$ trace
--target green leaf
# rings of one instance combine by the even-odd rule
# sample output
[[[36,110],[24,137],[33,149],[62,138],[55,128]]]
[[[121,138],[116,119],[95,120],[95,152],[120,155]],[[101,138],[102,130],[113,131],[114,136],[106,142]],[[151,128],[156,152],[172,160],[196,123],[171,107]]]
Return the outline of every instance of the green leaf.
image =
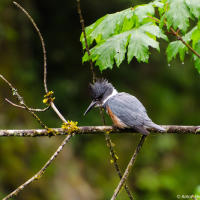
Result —
[[[152,5],[159,8],[163,8],[164,7],[164,3],[160,2],[160,0],[156,0],[152,2]]]
[[[186,3],[189,8],[191,13],[197,18],[199,19],[200,13],[200,0],[185,0]]]
[[[150,46],[159,50],[159,46],[157,41],[156,41],[152,38],[148,36],[145,32],[141,31],[141,29],[138,29],[131,31],[131,35],[129,44],[128,49],[128,63],[130,63],[130,62],[134,56],[135,56],[138,61],[138,62],[142,61],[144,62],[148,62],[149,56],[149,49],[148,47]]]
[[[179,40],[180,41],[174,41],[170,43],[169,44],[166,51],[167,55],[168,62],[170,62],[174,57],[175,59],[178,53],[180,57],[180,59],[183,63],[185,57],[185,53],[188,52],[188,48]],[[195,27],[182,37],[185,42],[188,43],[192,40],[193,40],[194,34],[197,29],[197,26],[195,26]]]
[[[118,35],[114,36],[110,38],[105,42],[101,44],[100,44],[95,47],[91,49],[91,57],[93,62],[96,61],[96,65],[98,65],[101,71],[105,69],[110,68],[112,69],[114,62],[115,61],[118,67],[124,59],[125,57],[126,49],[128,42],[129,36],[128,38],[129,33],[127,32],[125,32]]]
[[[195,67],[198,71],[200,74],[200,58],[194,54],[193,53],[193,58],[195,66]],[[199,55],[200,53],[200,40],[195,46],[195,50]]]
[[[168,38],[167,37],[157,25],[152,25],[151,23],[147,23],[149,24],[146,24],[142,26],[141,27],[142,30],[147,32],[159,38],[161,38],[167,41],[168,41]]]
[[[151,36],[154,36],[160,38],[166,39],[165,35],[163,34],[162,33],[159,27],[155,25],[149,23],[139,27],[138,29],[134,29],[131,31],[131,35],[128,48],[128,63],[130,63],[130,62],[134,56],[135,56],[138,61],[148,62],[149,56],[149,46],[158,50],[159,50],[159,45],[157,41]]]
[[[137,17],[138,18],[138,22],[141,23],[145,17],[146,19],[150,14],[150,16],[154,15],[154,13],[155,11],[153,6],[152,3],[147,4],[141,5],[134,7],[134,13]]]
[[[192,44],[193,49],[194,48],[196,44],[200,41],[200,30],[199,29],[195,29],[197,30],[193,31],[192,36],[192,42],[193,40]]]
[[[108,68],[112,68],[115,62],[118,67],[120,67],[119,66],[125,58],[125,56],[128,46],[128,62],[130,62],[134,56],[140,63],[140,61],[147,62],[149,57],[149,47],[155,48],[159,51],[159,44],[156,40],[156,37],[166,39],[166,37],[161,31],[157,25],[150,23],[144,25],[111,37],[107,39],[107,40],[100,43],[91,49],[91,54],[90,58],[91,58],[93,62],[96,62],[96,65],[99,66],[99,67],[101,71]],[[86,52],[83,58],[83,62],[89,60],[89,57]]]
[[[186,32],[188,27],[189,27],[189,19],[191,16],[188,8],[185,2],[185,0],[169,0],[167,1],[169,8],[167,12],[166,11],[167,25],[168,29],[172,26],[176,29],[178,28],[184,32]]]
[[[183,40],[188,43],[192,40],[192,36],[195,31],[196,31],[197,27],[198,26],[196,26],[192,28],[188,33],[183,36]]]
[[[190,36],[192,40],[192,47],[194,48],[196,44],[200,41],[200,22],[198,22],[197,26],[194,27],[191,32],[191,36]]]
[[[188,51],[188,48],[180,41],[174,41],[170,43],[169,44],[166,51],[167,55],[168,62],[170,62],[173,58],[177,58],[176,57],[179,52],[180,59],[183,63],[186,51]]]
[[[126,26],[128,26],[128,28],[132,28],[129,23],[124,24],[125,17],[128,22],[129,20],[129,19],[133,17],[133,9],[131,8],[119,12],[117,12],[113,14],[108,14],[101,18],[91,25],[86,28],[86,32],[88,44],[90,47],[94,40],[95,40],[97,44],[103,41],[116,34],[120,33],[122,29],[126,29]],[[85,41],[83,35],[84,34],[82,34],[80,39],[83,46],[84,49],[85,47]]]
[[[92,43],[94,39],[94,37],[93,39],[90,35],[96,28],[96,26],[97,28],[100,23],[101,25],[101,23],[104,19],[106,16],[105,16],[103,17],[102,17],[99,19],[94,23],[86,28],[85,32],[86,32],[88,47],[89,45],[89,48]],[[84,50],[86,48],[85,44],[85,40],[84,35],[82,32],[80,39],[80,40],[82,44]]]

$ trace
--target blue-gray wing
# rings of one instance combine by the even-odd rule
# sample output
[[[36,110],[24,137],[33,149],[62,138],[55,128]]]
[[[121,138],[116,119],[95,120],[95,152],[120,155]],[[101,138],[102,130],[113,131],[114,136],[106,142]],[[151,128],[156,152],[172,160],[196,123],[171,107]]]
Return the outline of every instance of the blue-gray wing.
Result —
[[[114,96],[107,101],[106,104],[110,108],[114,115],[115,115],[125,124],[130,127],[139,127],[152,124],[152,122],[150,118],[148,116],[145,108],[139,100],[135,97],[127,93],[121,92],[123,93],[119,93]]]

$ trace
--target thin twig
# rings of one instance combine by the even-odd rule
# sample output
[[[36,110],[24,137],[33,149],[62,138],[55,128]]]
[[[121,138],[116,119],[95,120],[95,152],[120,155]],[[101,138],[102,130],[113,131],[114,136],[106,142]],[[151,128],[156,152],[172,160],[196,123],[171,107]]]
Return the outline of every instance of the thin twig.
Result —
[[[52,108],[60,119],[65,123],[67,123],[67,120],[65,118],[60,112],[53,102],[50,103],[50,104]]]
[[[44,57],[43,55],[44,69],[44,84],[45,92],[48,93],[47,82],[47,61],[46,52],[44,40],[40,31],[35,22],[31,16],[29,14],[22,6],[17,3],[18,2],[13,1],[13,4],[17,6],[17,7],[23,11],[23,12],[28,18],[29,19],[36,30],[36,31],[38,34],[41,42],[43,53]]]
[[[44,112],[50,108],[50,105],[45,108],[41,109],[39,109],[29,108],[30,111],[37,112]],[[8,99],[6,97],[5,100],[6,101],[10,104],[14,106],[19,108],[26,109],[25,107],[14,103]]]
[[[23,184],[21,185],[15,190],[11,193],[5,197],[4,196],[3,200],[7,200],[15,196],[20,192],[27,186],[33,182],[34,181],[40,179],[46,170],[47,168],[57,156],[62,150],[66,143],[68,142],[72,135],[68,135],[63,141],[60,146],[59,146],[55,152],[45,164],[33,177],[28,180]]]
[[[90,57],[90,53],[88,44],[86,35],[84,21],[81,10],[80,4],[80,0],[77,0],[77,8],[80,19],[81,26],[82,28],[82,32],[84,36],[86,50],[87,52],[89,57]],[[93,83],[94,83],[96,79],[96,75],[95,74],[92,60],[90,58],[90,69],[92,73],[92,79]]]
[[[67,135],[66,131],[61,128],[50,128],[50,130],[42,129],[34,129],[14,130],[0,130],[0,137],[10,137],[8,136],[15,137],[29,137],[50,136],[56,136]],[[106,133],[107,132],[109,132],[109,134],[121,134],[124,136],[127,134],[141,134],[132,129],[118,129],[111,126],[80,126],[79,125],[78,130],[74,131],[74,135],[87,135],[89,134],[94,135],[98,135],[96,134],[102,135]],[[164,129],[165,127],[166,131],[165,133],[161,133],[154,129],[148,129],[149,132],[154,135],[166,135],[164,134],[172,135],[176,134],[181,135],[200,135],[200,126],[189,126],[169,125],[161,125]],[[57,133],[52,135],[51,131],[55,133]]]
[[[137,156],[140,151],[140,149],[141,149],[146,137],[146,135],[143,135],[140,140],[140,141],[137,146],[131,159],[129,162],[129,164],[128,164],[126,169],[117,187],[114,192],[113,196],[112,196],[111,200],[115,200],[119,192],[125,183],[127,179],[134,164]]]
[[[33,19],[27,11],[20,5],[14,1],[13,3],[20,9],[23,11],[30,21],[34,27],[39,36],[41,43],[43,52],[44,68],[44,88],[46,93],[48,93],[47,80],[47,61],[46,50],[44,40],[40,31],[38,27]],[[50,103],[50,104],[52,108],[61,120],[66,123],[67,121],[64,117],[60,112],[53,102]]]
[[[193,52],[196,56],[200,58],[200,54],[196,51],[186,42],[184,40],[180,34],[179,35],[180,30],[179,29],[176,31],[171,27],[170,26],[171,33],[175,36],[176,36],[178,40],[179,40]],[[152,19],[158,23],[160,23],[160,20],[151,16],[147,16]],[[166,22],[165,25],[166,27]]]
[[[0,74],[0,78],[6,83],[7,83],[10,88],[12,91],[13,96],[16,96],[19,102],[24,108],[26,110],[35,118],[42,127],[48,130],[48,128],[35,113],[30,109],[29,108],[25,103],[23,97],[19,94],[17,90],[4,76]]]

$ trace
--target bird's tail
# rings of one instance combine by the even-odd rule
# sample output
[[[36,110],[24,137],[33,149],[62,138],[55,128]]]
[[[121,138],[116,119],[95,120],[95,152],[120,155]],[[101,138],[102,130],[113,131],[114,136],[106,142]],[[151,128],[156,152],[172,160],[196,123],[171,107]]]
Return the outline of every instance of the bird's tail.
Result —
[[[149,126],[149,128],[154,128],[160,132],[166,132],[166,129],[152,122]]]

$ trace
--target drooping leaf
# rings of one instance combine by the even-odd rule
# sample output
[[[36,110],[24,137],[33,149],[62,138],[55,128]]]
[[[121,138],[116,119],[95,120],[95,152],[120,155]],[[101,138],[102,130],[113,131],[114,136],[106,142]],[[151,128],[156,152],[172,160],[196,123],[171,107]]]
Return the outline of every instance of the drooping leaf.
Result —
[[[95,47],[91,49],[91,57],[92,61],[96,61],[96,65],[98,65],[101,71],[105,69],[110,68],[112,69],[114,62],[115,61],[118,67],[124,59],[125,57],[126,49],[129,37],[128,39],[129,32],[125,32],[114,36],[110,38],[105,42],[96,46]]]
[[[146,24],[136,29],[135,28],[132,32],[131,30],[131,35],[128,47],[128,62],[129,64],[133,57],[137,57],[135,58],[139,61],[148,62],[149,56],[149,46],[158,50],[159,50],[159,45],[158,43],[151,35],[156,37],[166,39],[165,35],[163,34],[162,33],[158,26],[151,24]]]
[[[185,53],[188,52],[188,48],[179,40],[177,41],[170,42],[168,46],[166,51],[167,55],[168,62],[170,62],[174,57],[175,59],[178,53],[180,58],[180,59],[183,63],[185,57]],[[188,43],[192,40],[192,36],[197,29],[197,26],[195,26],[195,27],[182,37],[185,42]]]
[[[115,62],[118,67],[125,58],[125,56],[128,46],[128,62],[130,62],[134,56],[140,63],[140,61],[147,62],[149,57],[149,47],[155,48],[159,51],[159,44],[156,40],[156,37],[166,39],[166,37],[161,31],[158,26],[157,26],[153,24],[146,24],[144,25],[133,29],[111,37],[105,41],[99,44],[91,49],[91,57],[90,57],[99,67],[101,71],[108,68],[112,68]],[[84,62],[90,59],[89,58],[86,52],[83,58],[83,62]]]
[[[179,52],[180,59],[183,63],[185,55],[185,52],[189,50],[188,49],[181,41],[174,41],[170,43],[169,44],[166,51],[167,55],[168,62],[170,62],[173,58],[177,58],[176,57]]]
[[[129,64],[133,57],[137,57],[136,58],[139,62],[143,61],[144,62],[148,62],[149,56],[149,46],[150,46],[159,50],[159,45],[157,41],[150,37],[144,32],[140,30],[133,30],[131,34],[131,36],[128,48],[128,62]]]
[[[167,25],[168,29],[172,26],[176,29],[178,28],[184,32],[186,32],[188,27],[189,27],[189,18],[191,17],[189,9],[186,4],[185,1],[186,0],[169,0],[167,1],[168,5],[168,11],[166,13]]]
[[[200,15],[200,0],[185,0],[186,3],[189,8],[191,13],[197,18],[199,19]]]

